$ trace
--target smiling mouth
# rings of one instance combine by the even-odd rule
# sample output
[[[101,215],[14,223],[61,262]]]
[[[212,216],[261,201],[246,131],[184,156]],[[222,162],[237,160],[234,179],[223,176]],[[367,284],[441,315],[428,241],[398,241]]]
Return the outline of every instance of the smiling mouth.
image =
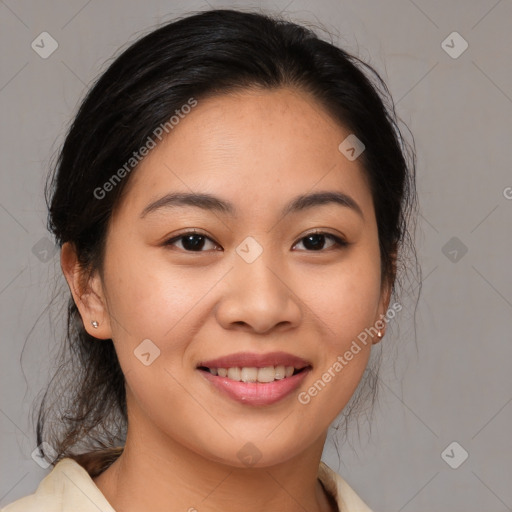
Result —
[[[298,368],[291,366],[277,365],[279,366],[249,367],[212,368],[204,366],[199,366],[198,369],[219,377],[225,377],[235,382],[256,383],[270,383],[279,380],[283,380],[289,378],[310,368],[309,366]]]

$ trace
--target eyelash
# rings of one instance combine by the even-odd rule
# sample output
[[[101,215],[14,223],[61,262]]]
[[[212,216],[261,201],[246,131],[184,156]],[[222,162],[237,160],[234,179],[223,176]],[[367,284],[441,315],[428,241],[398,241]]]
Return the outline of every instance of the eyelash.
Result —
[[[340,249],[349,245],[350,244],[343,239],[330,233],[318,230],[309,233],[300,238],[294,245],[294,246],[306,238],[313,235],[322,235],[330,239],[334,242],[333,246],[327,249],[313,250],[307,250],[304,252],[316,253],[327,252],[325,251]],[[172,246],[176,242],[188,236],[198,235],[204,237],[218,246],[220,246],[207,235],[200,231],[193,230],[182,233],[164,242],[164,246]],[[206,251],[190,251],[185,249],[181,249],[185,252],[190,253],[197,253],[208,252]]]

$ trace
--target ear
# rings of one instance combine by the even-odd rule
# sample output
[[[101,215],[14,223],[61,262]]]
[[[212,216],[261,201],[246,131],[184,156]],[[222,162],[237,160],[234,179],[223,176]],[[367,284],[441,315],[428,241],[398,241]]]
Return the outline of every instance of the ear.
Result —
[[[373,340],[373,344],[376,344],[380,342],[385,333],[387,323],[384,319],[388,310],[392,292],[393,284],[395,280],[396,272],[396,260],[397,254],[396,250],[391,254],[392,260],[392,270],[391,275],[385,277],[381,287],[381,294],[378,309],[378,315],[374,324],[382,333],[382,337],[375,336]]]
[[[79,263],[74,245],[69,242],[65,242],[61,249],[61,267],[76,305],[81,316],[86,331],[92,336],[101,339],[111,339],[111,327],[101,280],[98,272],[94,271],[92,275],[88,275]],[[92,324],[93,320],[98,323],[98,327],[94,328]]]

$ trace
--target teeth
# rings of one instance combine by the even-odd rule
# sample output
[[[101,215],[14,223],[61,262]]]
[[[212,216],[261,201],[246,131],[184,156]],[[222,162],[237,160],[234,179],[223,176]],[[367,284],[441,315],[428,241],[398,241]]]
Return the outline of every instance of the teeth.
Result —
[[[254,367],[244,367],[242,368],[241,369],[241,378],[240,380],[244,382],[257,382],[258,380],[258,369]]]
[[[266,383],[271,382],[292,376],[295,369],[293,366],[288,366],[280,365],[278,366],[269,366],[260,368],[252,367],[245,367],[241,368],[237,367],[227,368],[210,368],[209,370],[213,375],[217,375],[221,377],[227,377],[232,380],[246,382],[255,382]]]
[[[240,381],[241,377],[241,372],[240,368],[234,367],[236,368],[229,368],[227,371],[227,377],[233,380]]]
[[[285,366],[281,365],[275,367],[275,379],[278,380],[285,378],[286,374],[286,370]]]
[[[265,367],[258,369],[257,378],[258,382],[273,382],[275,379],[275,369],[273,366]]]

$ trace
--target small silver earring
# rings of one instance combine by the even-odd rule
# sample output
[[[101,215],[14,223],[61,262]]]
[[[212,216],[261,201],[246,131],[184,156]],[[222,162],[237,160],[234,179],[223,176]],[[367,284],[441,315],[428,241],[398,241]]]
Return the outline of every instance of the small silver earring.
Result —
[[[377,336],[379,339],[383,337],[383,334],[381,330],[379,330],[377,334]]]
[[[92,326],[96,329],[100,326],[99,325],[97,321],[91,321]]]

